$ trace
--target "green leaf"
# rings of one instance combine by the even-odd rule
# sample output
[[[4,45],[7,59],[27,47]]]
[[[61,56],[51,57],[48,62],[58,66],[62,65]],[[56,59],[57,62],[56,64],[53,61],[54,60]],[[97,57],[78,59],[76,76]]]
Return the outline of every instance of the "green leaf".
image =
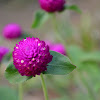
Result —
[[[8,65],[8,66],[5,72],[5,76],[7,80],[9,80],[10,83],[21,83],[28,80],[29,79],[33,77],[21,76],[18,71],[15,67],[12,62]]]
[[[96,62],[100,62],[100,51],[97,51],[93,52],[88,52],[83,55],[81,59],[81,62],[90,62],[88,61]]]
[[[47,71],[44,72],[44,74],[48,74],[57,75],[66,75],[73,71],[76,67],[76,66],[71,63],[68,57],[56,52],[52,51],[50,51],[50,53],[53,57],[53,60],[49,63],[47,67]]]
[[[69,10],[73,10],[79,13],[83,13],[82,12],[78,6],[76,5],[72,5],[68,6],[70,5],[65,5],[65,9]]]
[[[36,12],[34,22],[33,20],[32,28],[37,28],[41,26],[49,19],[50,15],[50,13],[48,13],[42,10],[40,10]]]
[[[0,100],[18,100],[17,96],[18,97],[16,90],[15,92],[12,88],[6,86],[2,86],[1,88],[0,86]]]
[[[78,47],[80,46],[74,45],[69,46],[67,47],[67,51],[68,55],[72,62],[76,65],[80,63],[82,61],[80,60],[85,53],[82,49],[83,48]]]
[[[100,51],[87,52],[83,50],[83,49],[76,45],[72,45],[68,47],[67,48],[68,55],[74,64],[78,63],[87,62],[100,62]]]

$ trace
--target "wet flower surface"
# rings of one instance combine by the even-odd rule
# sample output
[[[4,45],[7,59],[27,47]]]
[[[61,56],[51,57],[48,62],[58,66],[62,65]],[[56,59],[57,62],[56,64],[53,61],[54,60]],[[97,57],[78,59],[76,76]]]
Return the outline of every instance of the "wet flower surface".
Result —
[[[24,76],[31,76],[40,75],[41,73],[42,72],[47,70],[47,64],[52,61],[52,55],[50,55],[49,48],[49,46],[45,44],[45,42],[40,40],[37,38],[31,37],[33,38],[27,37],[29,38],[23,39],[23,40],[18,43],[20,44],[16,44],[16,47],[14,48],[13,55],[13,62],[15,66],[16,70],[17,68],[19,72],[22,76],[26,75]]]
[[[7,47],[1,46],[0,47],[0,62],[1,62],[4,56],[8,53],[9,53],[9,49]]]
[[[48,12],[52,12],[61,11],[64,9],[65,0],[39,0],[41,8],[46,11]]]
[[[12,39],[20,37],[22,33],[22,29],[21,29],[20,25],[16,24],[9,24],[5,26],[3,30],[3,36],[8,39]]]

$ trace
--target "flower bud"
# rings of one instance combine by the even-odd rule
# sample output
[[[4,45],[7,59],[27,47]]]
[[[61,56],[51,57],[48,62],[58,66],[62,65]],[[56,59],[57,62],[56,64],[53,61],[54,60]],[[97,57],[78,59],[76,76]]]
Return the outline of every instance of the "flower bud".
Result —
[[[46,11],[49,12],[53,12],[62,11],[64,8],[65,0],[39,0],[41,8]]]
[[[22,33],[22,31],[21,27],[17,24],[9,24],[5,26],[3,30],[3,36],[8,39],[14,39],[20,37]]]

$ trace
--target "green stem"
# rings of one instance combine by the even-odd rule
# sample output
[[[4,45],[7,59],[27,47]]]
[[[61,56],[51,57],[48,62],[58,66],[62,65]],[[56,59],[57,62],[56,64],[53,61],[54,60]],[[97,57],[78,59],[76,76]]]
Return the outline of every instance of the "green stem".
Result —
[[[22,84],[19,84],[18,89],[19,87],[19,92],[18,90],[19,95],[18,100],[23,100],[23,89]]]
[[[63,37],[61,36],[59,31],[58,24],[59,24],[56,19],[56,15],[54,13],[53,15],[53,23],[56,35],[58,40],[61,41],[66,47],[66,43],[64,39],[60,37]]]
[[[45,100],[50,100],[48,98],[48,94],[45,83],[42,72],[40,76],[41,78],[42,86],[45,98]]]

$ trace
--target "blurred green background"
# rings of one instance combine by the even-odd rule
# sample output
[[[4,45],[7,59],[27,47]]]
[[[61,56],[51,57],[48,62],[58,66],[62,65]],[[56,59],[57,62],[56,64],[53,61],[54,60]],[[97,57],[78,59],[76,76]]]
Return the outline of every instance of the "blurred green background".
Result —
[[[50,100],[99,100],[100,96],[100,65],[100,27],[99,29],[100,21],[100,0],[67,0],[68,5],[69,4],[75,4],[79,6],[82,11],[82,14],[79,14],[73,11],[64,11],[63,13],[57,14],[57,17],[59,25],[60,33],[62,37],[66,42],[67,48],[67,53],[72,62],[77,66],[77,69],[68,75],[66,76],[53,76],[53,77],[49,75],[45,77],[45,79],[48,89]],[[11,40],[7,40],[2,37],[2,30],[5,25],[11,23],[15,23],[20,24],[23,30],[23,34],[25,33],[34,37],[38,37],[41,39],[45,40],[49,40],[53,42],[59,42],[55,36],[53,27],[51,19],[46,22],[43,26],[38,29],[32,29],[31,26],[34,19],[34,15],[36,11],[40,9],[38,2],[38,0],[0,0],[0,46],[5,46],[9,47],[12,51],[15,45],[20,39]],[[31,79],[23,84],[24,94],[24,100],[44,100],[43,93],[42,91],[40,78],[38,76],[36,77]],[[0,100],[17,100],[17,85],[13,84],[14,85],[11,84],[5,79],[4,74],[5,69],[8,63],[2,63],[2,72],[0,74]]]

